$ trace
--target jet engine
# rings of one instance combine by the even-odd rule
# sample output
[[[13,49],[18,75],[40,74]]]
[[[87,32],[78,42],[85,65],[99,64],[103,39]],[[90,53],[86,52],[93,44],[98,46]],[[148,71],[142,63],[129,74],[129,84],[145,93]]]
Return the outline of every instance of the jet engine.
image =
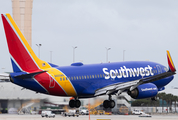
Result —
[[[156,96],[158,92],[158,89],[156,85],[152,83],[147,83],[145,84],[139,85],[138,87],[131,91],[128,91],[128,93],[132,98],[136,99],[140,99],[152,97]]]

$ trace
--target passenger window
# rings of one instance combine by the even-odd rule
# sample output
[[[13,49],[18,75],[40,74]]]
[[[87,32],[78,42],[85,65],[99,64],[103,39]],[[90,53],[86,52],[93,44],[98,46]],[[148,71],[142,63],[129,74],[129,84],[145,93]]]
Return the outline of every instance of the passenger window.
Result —
[[[92,75],[92,78],[94,78],[94,75]]]
[[[79,79],[81,79],[81,76],[79,76]]]
[[[65,81],[65,78],[63,78],[63,81]]]
[[[78,81],[78,76],[76,78]]]
[[[89,79],[89,76],[87,74],[87,79]]]
[[[71,80],[73,80],[73,77],[71,77]]]
[[[97,78],[97,75],[95,75],[95,78]]]
[[[86,76],[83,77],[86,79]]]
[[[74,77],[74,80],[76,80],[76,77]]]
[[[60,81],[62,81],[62,78],[60,78]]]
[[[90,80],[92,78],[91,74],[90,76]]]
[[[99,75],[98,73],[98,77],[99,79]]]
[[[102,74],[100,74],[100,78],[102,78]]]

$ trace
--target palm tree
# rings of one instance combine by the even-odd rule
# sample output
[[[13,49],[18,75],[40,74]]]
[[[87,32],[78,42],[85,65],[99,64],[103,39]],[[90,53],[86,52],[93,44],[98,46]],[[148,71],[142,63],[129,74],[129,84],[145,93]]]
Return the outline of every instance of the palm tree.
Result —
[[[168,103],[169,105],[169,109],[172,113],[172,107],[173,95],[171,94],[167,94],[166,96],[167,106],[167,110],[168,110]],[[168,112],[168,111],[167,111],[167,112]]]
[[[177,106],[176,101],[178,100],[178,96],[173,96],[173,100],[175,105],[175,114],[177,112],[176,107]]]
[[[159,92],[157,96],[160,97],[158,98],[162,100],[162,114],[163,112],[164,99],[166,94],[165,92],[161,92],[160,94]]]

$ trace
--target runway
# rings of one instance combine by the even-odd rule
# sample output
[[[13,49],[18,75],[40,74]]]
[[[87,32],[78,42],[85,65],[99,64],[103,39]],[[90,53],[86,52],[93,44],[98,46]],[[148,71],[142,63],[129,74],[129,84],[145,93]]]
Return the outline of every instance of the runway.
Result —
[[[141,117],[139,117],[136,115],[91,115],[90,118],[90,120],[104,119],[117,120],[177,120],[178,118],[178,116],[176,115],[154,115],[150,118],[146,117],[145,118]],[[73,117],[64,117],[60,115],[56,115],[56,117],[54,118],[42,118],[41,115],[14,115],[4,114],[0,114],[0,120],[49,120],[47,119],[52,120],[89,120],[89,116],[85,116]]]

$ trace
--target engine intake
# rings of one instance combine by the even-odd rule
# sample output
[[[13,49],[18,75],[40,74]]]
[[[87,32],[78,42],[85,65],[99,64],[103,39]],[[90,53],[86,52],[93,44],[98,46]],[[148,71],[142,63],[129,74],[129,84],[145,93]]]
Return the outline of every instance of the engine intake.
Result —
[[[157,95],[158,91],[158,89],[156,85],[152,83],[146,83],[148,84],[143,84],[138,86],[138,87],[131,91],[128,91],[128,93],[132,98],[136,99],[140,99],[153,97]]]

